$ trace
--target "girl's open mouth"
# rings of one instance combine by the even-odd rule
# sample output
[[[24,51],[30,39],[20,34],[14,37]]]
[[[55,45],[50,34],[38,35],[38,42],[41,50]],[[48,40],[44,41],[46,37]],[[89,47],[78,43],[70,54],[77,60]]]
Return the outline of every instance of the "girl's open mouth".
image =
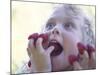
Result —
[[[54,46],[54,50],[51,52],[51,56],[57,56],[62,53],[63,49],[63,48],[60,43],[55,40],[51,40],[49,43],[48,48],[50,46]]]

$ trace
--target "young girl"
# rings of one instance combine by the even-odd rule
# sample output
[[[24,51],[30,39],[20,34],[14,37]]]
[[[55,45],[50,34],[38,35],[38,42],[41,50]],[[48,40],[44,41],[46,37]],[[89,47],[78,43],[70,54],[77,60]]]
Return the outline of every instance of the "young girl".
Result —
[[[30,38],[27,50],[28,54],[30,58],[29,65],[26,67],[29,69],[23,72],[28,73],[45,72],[66,71],[71,70],[93,69],[95,69],[96,68],[95,63],[95,41],[93,33],[91,29],[91,22],[90,22],[88,17],[76,5],[63,4],[56,8],[55,8],[52,14],[46,23],[46,24],[43,30],[43,34],[47,34],[48,36],[48,41],[54,43],[59,44],[60,47],[61,45],[61,49],[58,49],[54,52],[55,47],[56,46],[52,45],[45,49],[43,46],[42,41],[43,43],[43,38],[39,37],[35,42],[35,40],[34,38]],[[35,45],[32,43],[36,42],[36,45]],[[32,36],[33,35],[34,37],[34,34],[30,35]]]

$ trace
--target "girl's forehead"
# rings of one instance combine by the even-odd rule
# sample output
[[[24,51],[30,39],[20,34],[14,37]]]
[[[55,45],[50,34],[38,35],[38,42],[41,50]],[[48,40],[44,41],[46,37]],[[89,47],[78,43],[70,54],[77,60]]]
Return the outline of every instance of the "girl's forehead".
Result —
[[[72,17],[68,15],[65,11],[61,10],[55,10],[57,11],[53,12],[49,18],[49,21],[54,21],[61,20],[59,21],[63,20],[63,21],[69,18],[70,18]]]
[[[52,13],[51,17],[58,18],[68,17],[67,16],[67,15],[64,11],[60,10],[56,10],[56,11]]]
[[[51,16],[48,20],[48,22],[53,22],[51,23],[56,22],[61,22],[74,21],[72,22],[79,20],[79,18],[71,15],[66,15],[62,14],[61,16],[61,14],[59,15],[55,14]]]
[[[79,15],[76,15],[69,11],[66,12],[64,9],[57,9],[59,10],[55,10],[51,15],[49,18],[49,20],[53,21],[54,20],[64,20],[62,21],[67,20],[78,19],[79,17]]]

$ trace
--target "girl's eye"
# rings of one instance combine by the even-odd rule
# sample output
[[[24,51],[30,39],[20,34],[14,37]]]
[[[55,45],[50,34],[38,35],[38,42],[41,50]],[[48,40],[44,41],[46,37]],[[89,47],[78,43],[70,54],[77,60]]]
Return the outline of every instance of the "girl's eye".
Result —
[[[66,23],[65,25],[64,23],[64,28],[67,30],[72,28],[73,26],[73,24],[71,23]]]
[[[48,25],[47,23],[46,29],[48,30],[52,29],[55,25],[56,24],[50,23]]]

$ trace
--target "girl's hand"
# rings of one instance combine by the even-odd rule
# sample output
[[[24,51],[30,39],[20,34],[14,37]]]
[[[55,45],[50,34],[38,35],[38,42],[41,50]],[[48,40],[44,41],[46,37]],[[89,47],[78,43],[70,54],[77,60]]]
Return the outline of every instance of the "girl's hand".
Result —
[[[55,47],[51,46],[45,50],[42,45],[43,39],[44,38],[38,38],[36,42],[36,45],[34,45],[34,39],[29,39],[29,42],[27,50],[28,52],[29,58],[30,56],[31,66],[32,72],[50,72],[52,67],[51,64],[51,62],[50,55],[54,48]]]
[[[96,63],[95,50],[92,46],[88,45],[86,46],[81,43],[78,43],[77,45],[79,52],[78,56],[72,55],[69,56],[69,61],[72,66],[73,66],[74,70],[87,69],[95,69],[96,67]]]

